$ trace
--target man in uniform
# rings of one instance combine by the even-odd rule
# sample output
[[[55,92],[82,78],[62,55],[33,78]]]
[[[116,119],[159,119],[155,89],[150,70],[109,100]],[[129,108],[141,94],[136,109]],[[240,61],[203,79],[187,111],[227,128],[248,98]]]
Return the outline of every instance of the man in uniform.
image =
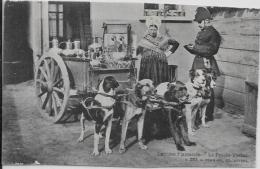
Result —
[[[220,76],[220,72],[216,61],[214,57],[214,56],[218,51],[221,41],[221,37],[217,30],[211,25],[210,21],[212,20],[210,12],[205,8],[201,7],[198,7],[196,11],[195,17],[194,21],[198,23],[198,26],[201,30],[197,35],[196,39],[194,44],[185,45],[184,48],[192,54],[196,55],[195,56],[192,66],[192,69],[205,69],[210,73],[215,73],[215,75]],[[206,112],[206,120],[211,122],[214,118],[213,114],[214,112],[214,91],[215,90],[211,89],[212,94],[210,103],[208,105]]]

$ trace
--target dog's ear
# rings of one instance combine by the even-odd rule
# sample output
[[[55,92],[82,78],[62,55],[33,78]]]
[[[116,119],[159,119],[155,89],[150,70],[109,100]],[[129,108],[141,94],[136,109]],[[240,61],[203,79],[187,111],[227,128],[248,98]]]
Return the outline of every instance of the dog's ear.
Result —
[[[176,82],[172,82],[167,84],[167,89],[170,91],[174,90],[176,86]]]
[[[217,79],[217,75],[216,71],[212,71],[212,79],[216,81]]]
[[[110,83],[112,83],[108,80],[107,76],[105,79],[104,77],[103,83],[103,87],[102,85],[104,92],[108,93],[111,89],[111,86],[107,84]]]
[[[119,85],[118,81],[114,78],[113,79],[113,88],[115,88],[119,87]]]
[[[195,71],[196,70],[192,69],[190,71],[189,69],[189,74],[191,78],[195,76]]]
[[[141,91],[142,85],[139,83],[137,83],[134,88],[134,93],[135,91],[136,96],[140,98],[141,96]]]
[[[168,83],[167,86],[168,89],[171,85],[170,84],[172,83]]]
[[[195,77],[195,71],[196,70],[192,69],[190,70],[189,71],[189,75],[192,82],[193,82],[193,80]]]
[[[142,86],[138,81],[135,86],[135,90],[137,88],[141,88]]]
[[[178,90],[182,91],[186,90],[187,92],[187,88],[183,82],[179,81],[177,81],[176,84],[178,86]]]
[[[98,78],[98,83],[96,87],[97,90],[99,90],[99,87],[103,79]]]

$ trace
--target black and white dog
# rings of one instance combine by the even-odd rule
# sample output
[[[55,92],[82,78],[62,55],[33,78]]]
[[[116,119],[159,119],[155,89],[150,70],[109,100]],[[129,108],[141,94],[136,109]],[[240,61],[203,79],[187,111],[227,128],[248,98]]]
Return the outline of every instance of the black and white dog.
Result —
[[[126,151],[125,145],[126,135],[128,127],[129,122],[135,117],[137,116],[138,117],[137,121],[137,125],[138,139],[139,148],[146,150],[148,146],[144,145],[142,138],[143,136],[143,132],[144,120],[146,111],[145,108],[149,97],[153,92],[154,88],[153,83],[150,79],[144,79],[139,81],[135,84],[134,89],[128,89],[128,92],[127,97],[121,100],[121,104],[124,111],[123,113],[122,122],[122,128],[120,146],[119,152],[122,153]]]
[[[170,103],[176,103],[176,106],[170,107],[165,104],[161,105],[158,105],[158,109],[153,109],[147,114],[148,118],[147,120],[149,126],[145,126],[150,130],[151,137],[163,137],[167,132],[174,139],[176,146],[177,150],[184,151],[183,143],[188,146],[196,145],[196,143],[190,141],[188,134],[186,121],[184,111],[185,105],[187,98],[187,90],[184,83],[178,81],[175,82],[165,82],[158,85],[155,89],[157,96]]]
[[[211,90],[216,86],[214,74],[207,73],[206,70],[202,69],[198,69],[194,70],[190,70],[190,81],[186,83],[187,91],[189,95],[190,104],[185,105],[186,109],[186,117],[188,128],[188,133],[192,135],[193,135],[196,127],[195,124],[196,117],[200,116],[201,122],[203,127],[210,127],[206,124],[205,120],[206,116],[206,109],[208,104],[209,104],[211,96]],[[199,113],[199,115],[196,114]]]
[[[102,127],[106,126],[105,141],[105,153],[111,155],[112,151],[109,146],[109,142],[110,138],[112,123],[112,117],[114,112],[115,98],[115,90],[119,85],[119,84],[113,76],[107,76],[99,83],[97,88],[98,90],[96,95],[92,100],[86,99],[81,103],[81,108],[82,113],[80,121],[81,125],[81,133],[79,138],[78,141],[83,141],[84,139],[85,123],[84,125],[85,119],[86,119],[90,121],[94,121],[95,123],[94,134],[94,149],[92,155],[96,155],[95,156],[99,155],[99,148],[98,150],[99,139],[101,132]],[[91,110],[87,108],[92,107]]]

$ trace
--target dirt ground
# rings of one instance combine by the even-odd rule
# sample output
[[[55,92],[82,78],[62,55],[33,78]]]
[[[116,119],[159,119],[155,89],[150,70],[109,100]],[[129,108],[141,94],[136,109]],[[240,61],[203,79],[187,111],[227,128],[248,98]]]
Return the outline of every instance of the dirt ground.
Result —
[[[240,128],[243,122],[243,117],[239,116],[231,115],[219,109],[216,109],[216,119],[209,123],[210,128],[200,128],[191,139],[198,144],[194,147],[186,147],[186,152],[181,152],[177,151],[172,139],[154,140],[148,143],[148,151],[138,149],[135,136],[130,136],[127,140],[128,149],[126,153],[122,154],[118,152],[119,146],[116,144],[112,145],[113,150],[113,154],[109,155],[102,154],[96,157],[90,155],[93,148],[93,133],[90,131],[86,133],[87,136],[82,144],[77,142],[80,131],[79,121],[66,122],[61,124],[53,124],[41,117],[37,107],[34,92],[33,81],[29,81],[20,84],[3,86],[2,129],[2,161],[3,165],[18,165],[39,163],[45,165],[77,165],[96,166],[119,167],[193,167],[255,167],[255,139],[242,134]],[[104,147],[104,139],[101,139],[100,148]],[[114,140],[118,143],[118,137],[113,137]]]

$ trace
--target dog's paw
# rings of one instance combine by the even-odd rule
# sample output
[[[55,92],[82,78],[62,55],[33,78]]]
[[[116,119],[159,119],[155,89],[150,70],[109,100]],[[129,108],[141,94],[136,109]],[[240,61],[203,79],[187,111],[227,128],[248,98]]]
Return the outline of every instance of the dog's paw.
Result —
[[[112,150],[110,149],[106,149],[105,152],[107,155],[110,154],[112,154]]]
[[[139,141],[138,145],[139,143],[139,148],[143,150],[147,150],[149,148],[147,146],[142,143],[144,142]]]
[[[94,156],[99,156],[101,154],[99,153],[101,152],[97,151],[94,150],[91,155]]]
[[[120,155],[121,154],[126,152],[126,148],[124,147],[120,147],[119,150]]]
[[[84,138],[83,136],[80,136],[77,141],[79,142],[83,142]]]
[[[185,148],[181,145],[176,145],[177,150],[180,151],[185,151]]]
[[[194,132],[195,131],[199,129],[199,126],[195,125],[193,128]]]
[[[126,148],[119,148],[119,153],[122,154],[126,152]]]
[[[187,133],[191,136],[194,136],[195,135],[195,131],[193,130],[191,131],[190,131]]]
[[[209,128],[210,126],[206,124],[201,125],[206,128]]]
[[[185,144],[188,146],[196,146],[196,143],[194,142],[189,142]]]

